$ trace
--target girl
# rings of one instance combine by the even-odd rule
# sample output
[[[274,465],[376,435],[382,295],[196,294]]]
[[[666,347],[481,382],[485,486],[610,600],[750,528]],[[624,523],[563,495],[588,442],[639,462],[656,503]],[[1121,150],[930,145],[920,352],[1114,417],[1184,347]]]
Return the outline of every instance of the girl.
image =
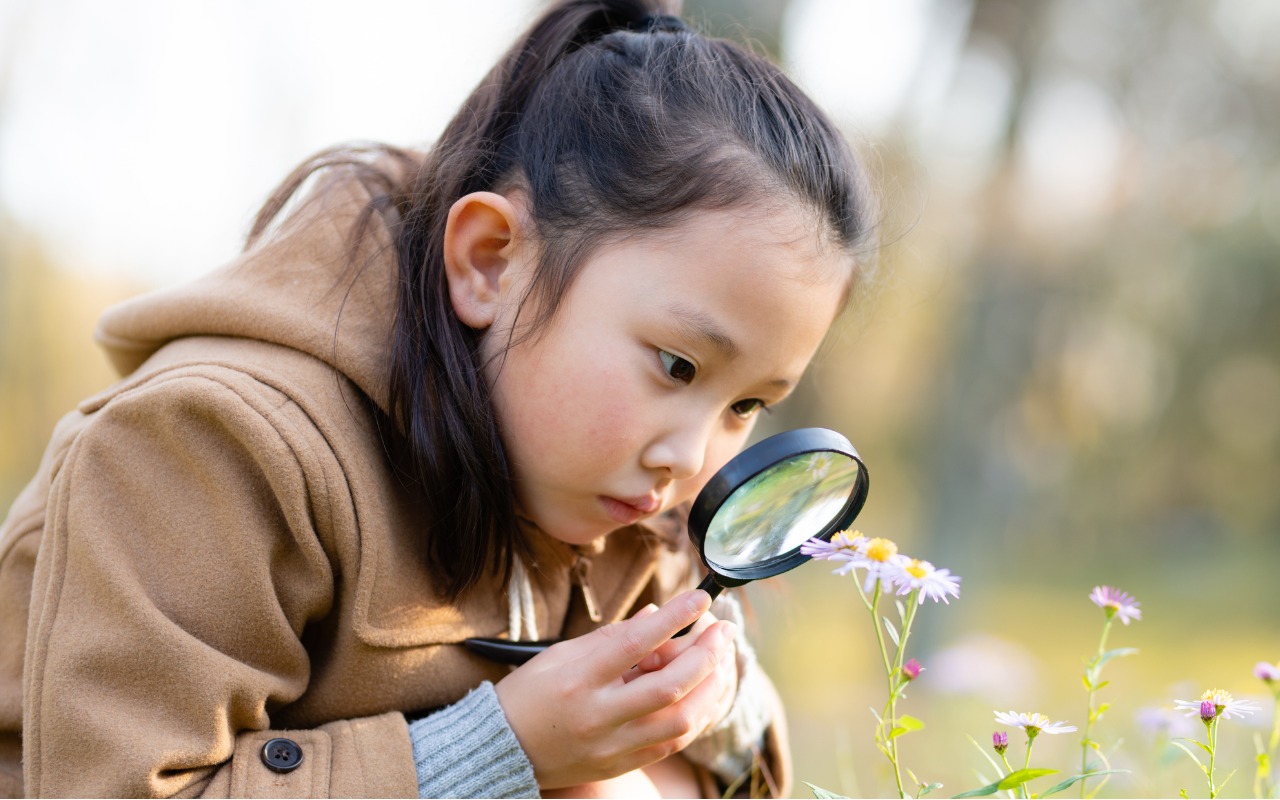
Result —
[[[0,761],[10,795],[517,796],[717,792],[757,762],[777,793],[788,788],[785,734],[775,696],[733,621],[737,606],[681,590],[695,578],[681,516],[704,482],[743,445],[758,414],[791,392],[854,284],[872,213],[862,172],[825,116],[773,66],[729,43],[704,38],[640,0],[562,0],[546,12],[478,87],[427,155],[385,147],[328,151],[298,168],[261,212],[240,259],[195,284],[141,298],[107,312],[98,335],[123,379],[62,420],[36,477],[14,504],[0,534]],[[471,655],[462,640],[499,635],[566,640],[513,671]],[[696,619],[691,636],[670,637]]]

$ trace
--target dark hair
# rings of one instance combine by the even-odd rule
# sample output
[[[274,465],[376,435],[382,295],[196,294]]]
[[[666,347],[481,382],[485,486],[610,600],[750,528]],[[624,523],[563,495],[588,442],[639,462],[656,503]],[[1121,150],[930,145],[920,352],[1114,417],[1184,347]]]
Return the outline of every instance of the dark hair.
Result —
[[[626,233],[674,227],[696,210],[737,207],[758,202],[798,202],[812,210],[824,240],[849,252],[851,265],[873,247],[874,203],[864,171],[828,118],[775,65],[733,43],[702,37],[652,3],[639,0],[560,0],[542,15],[472,92],[420,167],[399,184],[382,172],[383,188],[361,218],[356,235],[362,237],[374,213],[395,208],[391,224],[399,266],[397,309],[390,360],[390,412],[402,456],[399,464],[417,486],[431,530],[425,532],[425,555],[445,597],[458,598],[491,569],[507,579],[512,558],[527,556],[516,516],[515,491],[480,357],[481,333],[464,325],[452,310],[443,261],[443,239],[450,206],[469,192],[520,189],[527,195],[540,260],[528,295],[539,300],[529,331],[536,332],[551,319],[584,260],[597,247]],[[335,149],[315,156],[291,175],[259,214],[249,240],[256,239],[308,175],[322,167],[348,163],[377,176],[363,158],[370,150]],[[372,148],[412,163],[405,150]]]

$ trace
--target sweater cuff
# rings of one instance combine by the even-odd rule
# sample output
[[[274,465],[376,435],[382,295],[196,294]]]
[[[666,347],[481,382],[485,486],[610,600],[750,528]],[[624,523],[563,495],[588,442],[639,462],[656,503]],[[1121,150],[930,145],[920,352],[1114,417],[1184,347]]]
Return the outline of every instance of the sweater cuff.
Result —
[[[492,684],[486,681],[455,704],[408,724],[418,779],[419,797],[512,798],[538,798],[540,791],[532,767],[509,725]]]

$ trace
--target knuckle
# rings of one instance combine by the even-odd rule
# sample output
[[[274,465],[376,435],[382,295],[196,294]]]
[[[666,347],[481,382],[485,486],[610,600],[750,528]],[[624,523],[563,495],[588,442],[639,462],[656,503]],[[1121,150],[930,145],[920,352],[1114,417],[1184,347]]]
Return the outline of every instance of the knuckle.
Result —
[[[671,683],[661,683],[653,688],[653,702],[660,707],[664,708],[671,706],[679,701],[683,695],[683,693],[678,685]]]
[[[601,637],[610,642],[612,647],[619,649],[623,654],[637,662],[649,652],[640,638],[631,627],[623,622],[616,622],[600,627],[597,631]]]
[[[704,667],[708,674],[716,671],[718,666],[724,661],[719,651],[715,649],[706,649],[704,657]]]
[[[685,745],[676,739],[672,739],[662,743],[657,749],[663,759],[671,757],[683,749]]]
[[[679,741],[689,738],[693,738],[689,735],[695,731],[695,724],[691,713],[683,708],[680,712],[674,715],[671,720],[671,733],[673,741]]]
[[[618,645],[624,655],[632,662],[637,662],[646,655],[648,651],[645,647],[644,643],[634,632],[628,631],[623,631],[618,634],[617,639]]]

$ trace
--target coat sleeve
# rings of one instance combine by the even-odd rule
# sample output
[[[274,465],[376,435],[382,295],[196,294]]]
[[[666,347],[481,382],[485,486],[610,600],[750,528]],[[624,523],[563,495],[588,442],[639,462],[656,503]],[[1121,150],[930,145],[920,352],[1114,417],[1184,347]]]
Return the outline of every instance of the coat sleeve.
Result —
[[[190,373],[154,379],[109,400],[79,433],[54,479],[34,577],[23,681],[25,786],[28,796],[417,796],[417,783],[407,725],[400,712],[332,722],[310,730],[274,730],[271,713],[299,698],[309,685],[310,657],[300,638],[308,622],[327,615],[334,602],[333,562],[316,530],[315,517],[323,513],[279,417],[292,405],[275,390],[250,391],[207,375]],[[288,738],[304,755],[295,769],[272,771],[262,756],[266,742]]]

